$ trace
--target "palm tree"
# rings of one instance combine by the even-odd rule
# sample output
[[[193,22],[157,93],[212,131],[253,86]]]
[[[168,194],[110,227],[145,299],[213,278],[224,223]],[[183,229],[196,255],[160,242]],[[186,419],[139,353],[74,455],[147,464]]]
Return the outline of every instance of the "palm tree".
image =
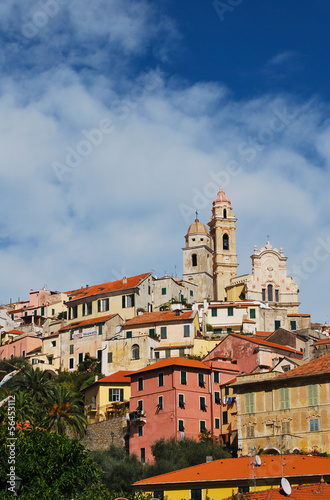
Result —
[[[47,406],[48,400],[51,388],[55,385],[49,372],[42,370],[39,367],[33,370],[32,366],[26,366],[13,380],[12,388],[15,393],[21,391],[27,394],[31,398],[31,402],[39,404],[40,410]]]
[[[56,383],[53,387],[49,396],[49,401],[50,405],[45,417],[44,416],[43,424],[47,429],[57,432],[60,434],[66,434],[67,430],[71,431],[75,437],[83,437],[86,432],[87,420],[84,410],[84,403],[78,394],[63,386]]]

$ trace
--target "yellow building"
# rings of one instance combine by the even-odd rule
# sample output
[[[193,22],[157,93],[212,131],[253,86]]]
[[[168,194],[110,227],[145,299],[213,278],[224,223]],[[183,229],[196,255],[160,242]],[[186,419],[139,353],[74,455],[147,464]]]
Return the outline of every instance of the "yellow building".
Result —
[[[156,498],[170,500],[207,500],[220,500],[230,497],[233,493],[264,490],[273,487],[279,487],[283,476],[287,478],[291,484],[307,484],[320,482],[322,476],[326,483],[330,481],[330,458],[295,455],[260,456],[260,466],[255,457],[230,458],[217,460],[138,481],[133,484],[135,490],[150,493]]]
[[[284,373],[269,372],[252,374],[237,377],[237,381],[234,385],[237,391],[238,427],[238,443],[239,453],[245,455],[249,453],[249,449],[254,446],[270,453],[296,452],[299,450],[305,452],[330,452],[330,353],[321,357],[305,363]]]
[[[129,402],[131,394],[130,379],[127,375],[131,375],[132,371],[119,371],[104,378],[97,380],[92,384],[82,390],[85,396],[85,406],[89,424],[99,422],[124,415],[129,411]]]

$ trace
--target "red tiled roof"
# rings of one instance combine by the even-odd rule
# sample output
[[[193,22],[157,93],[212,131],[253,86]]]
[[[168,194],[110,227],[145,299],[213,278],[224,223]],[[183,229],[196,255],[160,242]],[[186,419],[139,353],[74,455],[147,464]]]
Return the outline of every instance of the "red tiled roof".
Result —
[[[318,374],[325,373],[330,373],[330,353],[328,353],[303,364],[298,367],[288,371],[278,376],[277,378],[301,376]]]
[[[310,317],[310,314],[303,314],[297,313],[295,314],[289,314],[286,316],[291,317]]]
[[[110,384],[114,383],[121,384],[130,384],[130,380],[127,378],[130,374],[134,373],[134,371],[130,371],[120,370],[110,375],[96,381],[86,387],[80,390],[82,390],[82,391],[87,389],[96,384]]]
[[[312,344],[315,345],[330,343],[330,337],[325,339],[320,339],[317,341]]]
[[[188,359],[186,358],[175,357],[173,358],[168,358],[155,363],[139,370],[134,371],[133,375],[143,373],[149,371],[157,370],[165,367],[174,366],[180,366],[188,368],[188,367],[210,371],[209,367],[201,361]]]
[[[15,329],[11,330],[4,333],[12,334],[21,335],[25,333],[25,332],[18,330]]]
[[[167,322],[180,322],[185,321],[192,320],[196,314],[196,311],[189,310],[181,313],[177,316],[175,311],[164,311],[144,313],[140,315],[134,317],[126,322],[123,328],[130,327],[137,325],[147,324],[151,324]]]
[[[330,485],[322,482],[312,484],[295,486],[291,486],[291,494],[289,495],[291,500],[303,500],[322,499],[326,500],[330,499]],[[254,492],[246,493],[244,495],[244,499],[248,500],[248,499],[269,500],[283,500],[283,498],[287,496],[283,491],[282,488],[275,489],[271,489],[265,490],[258,490],[256,496]],[[231,500],[233,496],[231,496],[224,500]]]
[[[74,295],[71,300],[67,301],[68,304],[79,299],[89,297],[100,294],[104,294],[124,290],[131,289],[137,287],[141,281],[145,280],[152,273],[146,273],[139,275],[135,276],[126,278],[125,283],[123,279],[118,280],[104,283],[83,288],[71,292],[71,295]],[[69,295],[70,295],[70,292],[65,292]]]
[[[118,314],[116,313],[117,314],[108,315],[96,318],[92,318],[87,320],[79,321],[72,322],[65,326],[60,329],[59,328],[59,332],[87,326],[96,324],[103,323],[116,316]]]
[[[261,345],[263,345],[292,352],[299,354],[302,356],[301,352],[289,347],[259,339],[255,338],[255,336],[251,337],[253,336],[242,335],[234,333],[227,334],[244,340],[245,340]]]
[[[168,346],[164,345],[163,345],[159,347],[155,347],[154,350],[158,350],[175,349],[188,348],[192,348],[193,346],[193,344],[186,344],[178,345],[172,344]]]
[[[162,484],[172,485],[177,484],[189,484],[193,488],[193,483],[214,482],[220,487],[222,482],[233,481],[233,484],[239,480],[246,480],[251,481],[251,457],[241,457],[216,460],[210,462],[141,480],[134,483],[134,487],[142,486]],[[326,457],[318,457],[298,455],[269,455],[261,456],[261,465],[254,468],[256,480],[261,479],[274,479],[273,484],[280,483],[282,475],[282,467],[281,463],[283,463],[283,475],[290,480],[303,477],[305,480],[309,477],[325,475],[330,476],[330,458]]]

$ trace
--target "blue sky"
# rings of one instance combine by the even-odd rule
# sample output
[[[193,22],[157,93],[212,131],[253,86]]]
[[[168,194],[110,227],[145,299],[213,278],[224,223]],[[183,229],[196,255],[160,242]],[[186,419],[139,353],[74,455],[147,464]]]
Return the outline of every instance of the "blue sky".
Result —
[[[0,194],[1,198],[0,259],[2,270],[0,303],[27,297],[30,288],[68,289],[153,270],[156,275],[182,273],[182,248],[187,228],[197,208],[200,220],[207,224],[217,189],[222,184],[237,216],[238,274],[250,273],[253,245],[264,246],[268,234],[274,247],[283,247],[290,274],[300,283],[301,312],[312,314],[312,321],[329,322],[330,235],[329,230],[329,39],[327,22],[330,8],[327,0],[266,2],[261,0],[188,1],[76,0],[4,0],[0,6],[0,111],[1,115],[0,154]]]

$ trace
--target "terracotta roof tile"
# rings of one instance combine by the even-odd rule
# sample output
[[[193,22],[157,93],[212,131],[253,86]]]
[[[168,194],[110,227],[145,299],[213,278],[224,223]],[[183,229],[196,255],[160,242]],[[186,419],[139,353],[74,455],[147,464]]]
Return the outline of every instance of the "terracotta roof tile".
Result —
[[[15,329],[11,330],[4,333],[12,334],[21,335],[25,333],[25,332],[18,330]]]
[[[67,305],[68,304],[82,298],[91,297],[96,295],[109,293],[118,291],[131,289],[137,287],[139,283],[152,274],[150,273],[147,273],[135,276],[126,278],[125,282],[123,279],[115,281],[108,282],[79,289],[71,292],[67,292],[68,295],[74,295],[71,300],[67,301]]]
[[[108,315],[96,318],[92,318],[87,320],[79,321],[74,321],[65,326],[58,330],[61,332],[77,328],[85,327],[86,326],[93,325],[101,323],[103,323],[116,316],[118,314],[111,314],[113,315]]]
[[[176,321],[177,322],[191,320],[196,316],[196,311],[188,310],[189,311],[184,311],[178,315],[177,315],[175,311],[164,311],[144,313],[136,316],[126,322],[123,328],[127,328],[144,324],[152,324],[159,323]]]
[[[229,335],[249,341],[257,344],[271,347],[288,351],[289,352],[293,352],[298,354],[302,356],[301,352],[289,347],[267,341],[261,339],[255,338],[255,336],[242,335],[234,333],[231,333],[227,335]]]
[[[199,369],[204,369],[202,370],[210,371],[210,369],[207,365],[200,361],[196,360],[186,359],[188,358],[173,357],[175,358],[168,358],[155,363],[139,370],[134,371],[133,375],[143,373],[149,371],[157,370],[165,367],[174,366]]]
[[[291,494],[289,495],[291,500],[303,500],[322,499],[326,500],[330,499],[330,485],[322,482],[312,484],[295,486],[291,486]],[[244,499],[248,499],[269,500],[283,500],[283,498],[287,496],[283,491],[281,487],[276,489],[258,490],[256,496],[254,492],[246,493],[244,495]],[[223,500],[231,500],[233,496],[231,496]]]
[[[82,391],[87,389],[94,385],[99,384],[97,385],[104,384],[110,384],[114,383],[121,384],[130,384],[130,380],[127,377],[133,373],[135,371],[120,370],[110,375],[96,381],[86,387],[80,390],[82,390]]]
[[[156,485],[165,483],[169,485],[187,483],[191,485],[195,482],[201,482],[206,481],[210,483],[213,481],[221,485],[221,481],[226,482],[232,480],[234,485],[239,480],[251,480],[251,461],[250,457],[241,457],[216,460],[210,462],[141,480],[134,483],[134,486]],[[315,476],[321,478],[322,474],[330,477],[330,458],[298,455],[266,455],[261,457],[261,465],[254,468],[256,480],[273,478],[276,485],[277,479],[279,485],[282,475],[281,459],[283,462],[283,475],[291,481],[296,477],[311,477]]]
[[[293,369],[278,376],[277,378],[292,377],[299,376],[312,375],[324,373],[330,373],[330,353],[328,353],[305,363],[296,368]]]
[[[325,344],[330,343],[330,337],[325,339],[320,339],[317,341],[312,344],[314,345]]]

